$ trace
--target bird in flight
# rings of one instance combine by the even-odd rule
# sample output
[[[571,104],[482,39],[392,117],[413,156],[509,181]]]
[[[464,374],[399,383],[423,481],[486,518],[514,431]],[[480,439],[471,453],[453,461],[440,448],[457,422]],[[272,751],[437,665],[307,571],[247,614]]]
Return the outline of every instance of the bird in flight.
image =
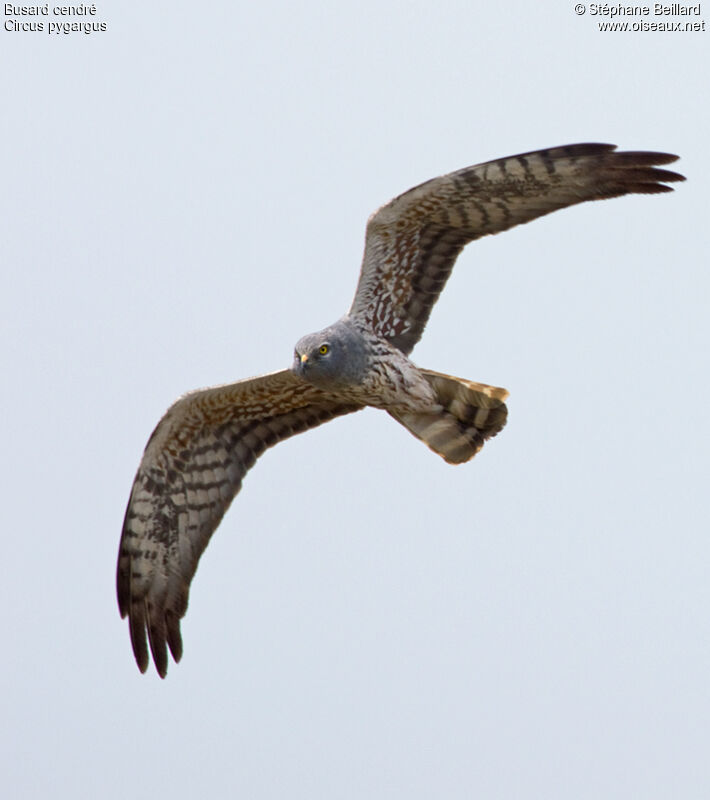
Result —
[[[384,410],[450,464],[467,463],[506,424],[506,390],[420,368],[409,359],[460,252],[469,242],[578,203],[633,194],[654,194],[672,191],[668,184],[685,178],[661,167],[678,159],[675,155],[652,152],[619,152],[610,144],[576,144],[521,154],[472,166],[432,179],[396,197],[373,214],[367,224],[364,257],[351,310],[332,325],[297,341],[291,368],[230,384],[192,392],[177,400],[161,419],[149,439],[135,477],[124,520],[117,569],[117,590],[120,615],[128,618],[133,651],[141,673],[149,667],[149,645],[158,674],[166,677],[169,649],[176,663],[182,656],[180,621],[187,609],[190,584],[209,539],[241,487],[245,474],[266,449],[289,437],[368,406]]]

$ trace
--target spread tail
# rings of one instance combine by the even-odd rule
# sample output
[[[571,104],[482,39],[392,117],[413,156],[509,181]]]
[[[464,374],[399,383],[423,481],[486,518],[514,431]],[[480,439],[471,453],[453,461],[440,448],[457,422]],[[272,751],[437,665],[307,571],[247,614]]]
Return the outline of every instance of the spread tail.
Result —
[[[435,391],[441,410],[422,412],[389,413],[415,436],[425,443],[449,463],[455,464],[467,462],[477,454],[486,440],[496,435],[506,424],[507,408],[504,402],[509,393],[503,389],[427,370],[420,370]]]

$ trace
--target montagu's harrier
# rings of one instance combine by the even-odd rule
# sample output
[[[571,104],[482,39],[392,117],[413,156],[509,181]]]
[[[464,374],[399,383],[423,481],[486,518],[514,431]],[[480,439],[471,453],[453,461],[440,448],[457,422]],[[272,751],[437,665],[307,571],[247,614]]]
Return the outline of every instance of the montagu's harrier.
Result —
[[[296,345],[292,368],[231,384],[190,393],[178,400],[159,422],[149,440],[136,475],[125,516],[118,561],[117,586],[120,614],[128,617],[133,651],[141,672],[149,665],[146,631],[158,674],[166,676],[169,648],[176,662],[182,655],[180,621],[187,609],[190,583],[206,545],[237,492],[247,471],[267,448],[288,437],[367,406],[383,409],[452,465],[468,461],[506,424],[505,390],[419,368],[407,358],[417,341],[464,245],[576,203],[636,193],[651,194],[672,191],[665,183],[683,180],[682,175],[657,167],[677,160],[675,155],[651,152],[617,152],[612,144],[578,144],[527,153],[470,167],[428,181],[400,195],[376,212],[367,224],[364,258],[354,301],[348,313],[323,331],[305,336]]]

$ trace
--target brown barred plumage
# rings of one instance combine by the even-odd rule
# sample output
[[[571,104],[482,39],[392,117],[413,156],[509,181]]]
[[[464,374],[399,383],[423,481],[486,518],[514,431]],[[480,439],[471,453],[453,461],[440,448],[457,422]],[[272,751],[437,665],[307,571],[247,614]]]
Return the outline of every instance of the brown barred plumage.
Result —
[[[292,369],[185,395],[168,410],[150,437],[137,472],[125,516],[118,561],[117,588],[120,614],[128,617],[133,650],[141,672],[147,670],[151,652],[158,674],[166,676],[169,650],[177,662],[183,653],[179,622],[187,610],[189,587],[205,547],[237,492],[247,471],[267,448],[288,437],[368,405],[384,409],[451,464],[466,462],[505,425],[507,391],[416,367],[406,356],[420,337],[434,305],[462,248],[471,241],[580,202],[634,193],[650,194],[672,191],[666,183],[683,180],[679,174],[657,167],[675,161],[676,155],[645,152],[616,152],[612,144],[580,144],[538,151],[477,165],[435,179],[409,190],[378,210],[368,222],[364,258],[356,294],[349,314],[333,326],[299,341]]]
[[[378,335],[389,340],[404,352],[409,353],[421,336],[432,309],[452,270],[455,260],[465,245],[480,237],[500,232],[565,207],[591,200],[605,199],[632,193],[652,194],[673,191],[666,183],[684,180],[682,175],[657,167],[676,161],[676,155],[650,152],[618,152],[611,144],[577,144],[526,153],[473,166],[430,180],[403,193],[378,210],[368,221],[364,260],[350,316],[362,321]]]
[[[507,418],[507,408],[504,401],[509,394],[506,390],[427,370],[420,371],[434,391],[440,408],[430,411],[419,411],[389,412],[393,417],[449,463],[458,464],[467,462],[479,452],[486,440],[493,437],[503,429]]]

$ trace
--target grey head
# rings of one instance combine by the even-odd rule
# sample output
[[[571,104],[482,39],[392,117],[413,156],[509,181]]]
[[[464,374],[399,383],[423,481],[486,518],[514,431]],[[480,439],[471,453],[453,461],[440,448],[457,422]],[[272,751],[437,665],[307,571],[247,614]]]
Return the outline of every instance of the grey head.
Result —
[[[320,331],[304,336],[297,342],[294,353],[294,361],[290,371],[321,389],[334,390],[361,385],[369,366],[369,350],[364,335],[348,320],[344,318]]]

